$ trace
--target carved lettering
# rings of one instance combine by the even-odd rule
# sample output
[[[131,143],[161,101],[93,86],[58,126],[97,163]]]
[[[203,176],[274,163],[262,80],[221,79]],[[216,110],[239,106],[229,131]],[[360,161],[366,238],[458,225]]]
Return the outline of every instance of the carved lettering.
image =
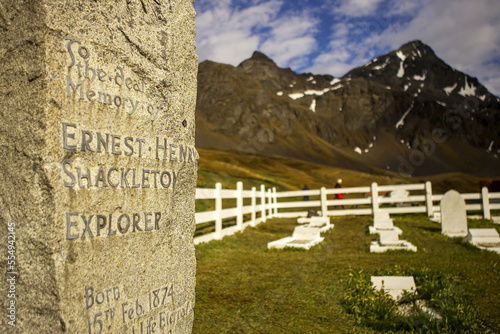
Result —
[[[121,234],[146,232],[160,230],[162,214],[161,212],[123,213],[114,216],[111,214],[107,215],[103,214],[81,214],[77,212],[66,212],[66,240],[84,239],[88,238],[90,239],[114,236],[118,232]],[[109,233],[101,233],[107,229]]]

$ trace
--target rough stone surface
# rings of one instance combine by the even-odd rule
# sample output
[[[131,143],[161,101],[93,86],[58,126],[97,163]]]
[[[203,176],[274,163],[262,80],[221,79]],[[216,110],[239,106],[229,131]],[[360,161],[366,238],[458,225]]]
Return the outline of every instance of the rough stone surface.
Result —
[[[451,190],[445,193],[440,203],[441,213],[441,221],[442,233],[451,237],[463,237],[467,235],[467,218],[466,214],[465,201],[458,192],[454,190]]]
[[[0,3],[0,155],[0,237],[0,269],[9,279],[15,270],[15,298],[6,298],[10,286],[4,279],[0,287],[2,311],[15,301],[15,328],[4,314],[0,317],[0,333],[146,333],[148,326],[155,326],[155,333],[191,333],[195,291],[194,202],[198,156],[194,147],[197,58],[195,50],[194,10],[191,1],[74,1],[50,0],[28,1],[5,0]],[[7,268],[8,232],[15,241],[15,264]]]

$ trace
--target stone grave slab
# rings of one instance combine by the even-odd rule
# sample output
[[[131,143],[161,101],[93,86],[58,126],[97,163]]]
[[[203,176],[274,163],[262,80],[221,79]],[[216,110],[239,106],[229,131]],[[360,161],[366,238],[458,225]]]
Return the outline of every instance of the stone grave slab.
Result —
[[[495,224],[500,224],[500,216],[495,216],[491,217],[492,222]]]
[[[407,201],[409,201],[409,191],[402,189],[397,189],[393,191],[391,191],[388,195],[388,197],[395,201],[394,205],[398,207],[410,206],[411,204]]]
[[[405,240],[400,240],[399,243],[393,243],[386,245],[381,244],[379,241],[372,241],[371,245],[370,246],[370,252],[373,253],[383,253],[389,251],[397,250],[398,251],[410,251],[415,252],[417,251],[417,247],[410,242]]]
[[[316,227],[320,228],[320,232],[322,233],[334,227],[334,225],[330,223],[330,217],[321,217],[317,216],[319,217],[302,218],[298,218],[297,221],[300,224],[306,224],[306,226],[312,227]]]
[[[452,237],[465,237],[467,234],[467,218],[466,214],[465,201],[459,193],[453,189],[444,194],[440,204],[442,234]]]
[[[15,247],[15,261],[8,265],[3,256],[0,266],[3,276],[0,303],[3,310],[12,305],[11,317],[0,316],[0,333],[125,333],[151,333],[154,325],[156,333],[191,333],[194,314],[196,262],[193,235],[195,230],[194,211],[198,153],[195,148],[195,113],[198,60],[195,43],[195,13],[192,1],[87,1],[40,0],[36,1],[1,1],[0,44],[0,101],[3,109],[0,115],[0,182],[2,191],[0,205],[0,235],[6,238],[0,244],[0,254],[7,254],[7,235]],[[15,287],[15,295],[7,298],[7,283],[10,278],[9,287]]]
[[[396,301],[400,299],[405,291],[412,292],[416,292],[416,287],[415,282],[413,276],[372,276],[371,279],[372,286],[378,291],[382,290],[382,289],[386,292]]]
[[[500,253],[500,236],[496,229],[492,228],[470,228],[467,237],[467,241],[472,244],[481,249],[489,250],[495,252]]]
[[[387,230],[385,231],[381,231],[378,233],[380,238],[380,244],[384,245],[397,244],[401,241],[399,239],[400,231],[394,230]]]
[[[281,249],[286,247],[301,248],[307,250],[323,241],[325,239],[320,236],[320,228],[315,227],[301,226],[296,226],[291,237],[287,237],[270,242],[267,244],[268,249],[274,248]]]

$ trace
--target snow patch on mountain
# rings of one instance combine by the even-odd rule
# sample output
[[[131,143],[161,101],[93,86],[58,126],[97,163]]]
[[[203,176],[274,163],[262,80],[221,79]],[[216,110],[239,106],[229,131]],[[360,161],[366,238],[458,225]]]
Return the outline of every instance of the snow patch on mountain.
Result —
[[[288,95],[291,99],[296,100],[303,97],[304,95],[304,93],[290,93],[292,94],[288,94]]]
[[[454,91],[458,84],[456,82],[453,86],[445,87],[443,89],[448,96]]]
[[[402,51],[398,50],[396,53],[396,56],[401,59],[402,62],[404,62],[407,57],[404,55]]]
[[[436,103],[443,106],[447,106],[445,105],[447,104],[441,101],[438,101],[437,99]]]
[[[403,61],[401,61],[400,64],[400,66],[397,74],[396,74],[398,78],[402,78],[404,75],[405,71],[403,65]]]
[[[412,109],[414,105],[414,104],[413,100],[411,105],[406,111],[403,115],[401,119],[396,123],[395,128],[397,129],[404,125],[404,121],[406,117]]]
[[[306,95],[315,95],[320,96],[327,92],[331,90],[331,88],[326,88],[322,90],[307,90],[303,93]]]
[[[341,81],[341,80],[337,78],[333,78],[330,83],[331,86],[332,84],[332,86]]]
[[[358,147],[357,146],[354,150],[355,152],[361,155],[362,154],[362,150]]]
[[[467,77],[465,79],[465,84],[460,90],[457,94],[461,95],[465,97],[470,96],[475,96],[476,94],[476,87],[468,82]]]
[[[316,99],[313,99],[309,108],[310,108],[311,111],[316,112]]]
[[[424,81],[426,78],[427,71],[424,70],[423,74],[421,76],[417,75],[414,75],[413,79],[419,81]]]
[[[302,93],[299,92],[293,93],[288,94],[288,95],[291,99],[296,100],[305,96],[306,95],[310,95],[321,96],[325,93],[331,90],[335,90],[343,86],[341,85],[338,86],[340,87],[330,88],[326,88],[322,90],[307,90]]]
[[[388,57],[385,62],[381,65],[378,65],[371,68],[374,70],[379,70],[383,69],[389,64],[390,60]]]
[[[283,94],[283,92],[281,91],[279,91],[275,94],[278,96],[282,96]]]

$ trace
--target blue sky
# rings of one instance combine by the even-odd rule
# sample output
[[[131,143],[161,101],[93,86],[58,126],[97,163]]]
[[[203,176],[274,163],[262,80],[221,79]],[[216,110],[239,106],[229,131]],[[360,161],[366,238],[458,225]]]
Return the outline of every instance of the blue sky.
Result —
[[[300,0],[195,0],[197,35],[197,51],[201,61],[210,60],[235,66],[252,55],[253,51],[258,50],[269,56],[281,67],[289,67],[297,73],[331,74],[338,78],[351,69],[363,65],[373,58],[398,48],[407,42],[418,39],[431,47],[439,57],[453,67],[479,79],[493,94],[500,96],[500,1],[494,0]]]

